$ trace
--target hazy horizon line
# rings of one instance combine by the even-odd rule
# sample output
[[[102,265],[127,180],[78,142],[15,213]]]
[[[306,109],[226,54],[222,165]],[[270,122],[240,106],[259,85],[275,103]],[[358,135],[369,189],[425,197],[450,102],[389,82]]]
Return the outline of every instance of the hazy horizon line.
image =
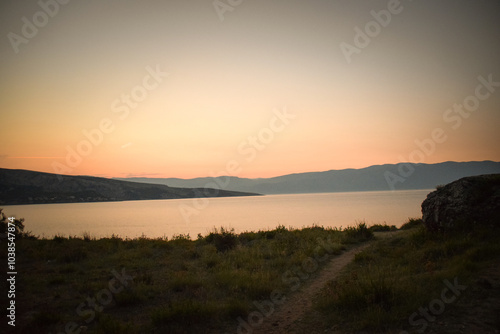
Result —
[[[431,163],[419,162],[403,161],[396,163],[375,164],[357,168],[346,168],[322,170],[296,172],[264,177],[256,177],[232,175],[225,175],[209,176],[211,175],[191,177],[161,176],[166,174],[157,173],[129,174],[125,176],[107,176],[100,174],[91,175],[85,174],[57,174],[55,175],[70,176],[79,176],[94,177],[112,179],[126,179],[137,178],[160,179],[172,179],[187,180],[208,178],[221,177],[230,177],[244,179],[267,179],[291,175],[314,173],[319,173],[332,171],[355,170],[360,170],[372,167],[377,167],[402,164],[423,165],[435,165],[447,163],[482,163],[487,162],[500,163],[500,161],[490,160],[478,160],[460,161],[449,160],[441,162]],[[30,171],[34,172],[50,174],[56,174],[51,172],[25,169],[13,169],[1,167],[2,169]]]

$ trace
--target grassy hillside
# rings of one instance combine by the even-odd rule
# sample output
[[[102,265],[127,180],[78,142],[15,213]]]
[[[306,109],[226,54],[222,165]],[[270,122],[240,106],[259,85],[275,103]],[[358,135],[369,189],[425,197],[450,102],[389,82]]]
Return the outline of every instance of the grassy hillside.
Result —
[[[162,185],[145,184],[86,176],[69,176],[21,170],[0,169],[0,204],[5,205],[51,203],[61,203],[84,202],[109,201],[140,200],[187,198],[202,197],[249,196],[258,194],[202,188],[174,188]]]
[[[273,300],[275,308],[298,288],[308,282],[328,260],[355,244],[369,239],[374,235],[363,225],[343,231],[318,227],[295,230],[279,227],[274,230],[236,234],[222,228],[195,240],[183,235],[176,236],[172,239],[144,239],[124,240],[114,237],[96,240],[87,235],[80,238],[66,238],[56,237],[51,240],[26,237],[17,240],[16,245],[18,275],[16,296],[18,333],[51,332],[64,332],[65,327],[78,329],[83,325],[87,333],[221,333],[221,328],[235,333],[240,319],[246,319],[266,301]],[[6,246],[0,250],[2,261],[6,261]]]
[[[345,333],[367,332],[372,333],[424,333],[487,332],[493,328],[500,329],[500,321],[484,324],[485,327],[470,329],[475,322],[484,322],[486,318],[498,315],[500,311],[500,288],[495,280],[488,277],[488,270],[500,266],[500,230],[479,229],[464,233],[437,234],[429,232],[423,227],[413,221],[414,228],[405,229],[378,241],[362,252],[356,255],[355,261],[345,271],[341,278],[330,282],[316,302],[316,308],[320,313],[324,328],[335,326]],[[471,314],[470,304],[480,305],[482,314]],[[493,296],[495,301],[485,302],[488,296]],[[317,323],[319,319],[310,317],[309,321]],[[450,316],[456,319],[450,321]]]
[[[338,255],[362,242],[370,241],[370,247],[356,255],[354,262],[344,269],[339,278],[327,284],[320,295],[311,297],[315,305],[295,326],[296,332],[323,333],[334,329],[336,333],[409,333],[426,331],[433,333],[455,333],[465,326],[476,323],[477,312],[470,316],[470,305],[476,306],[481,317],[490,317],[478,331],[500,327],[495,317],[500,308],[500,288],[485,272],[490,268],[497,268],[500,263],[500,230],[475,230],[465,234],[438,234],[426,232],[420,219],[412,219],[400,229],[380,225],[368,228],[363,224],[344,230],[313,227],[296,230],[281,226],[273,230],[237,234],[222,228],[193,240],[182,234],[170,239],[122,239],[114,237],[97,240],[88,235],[67,238],[37,239],[26,235],[16,240],[17,270],[16,293],[17,333],[63,332],[67,327],[79,333],[237,333],[260,314],[271,314],[298,291],[312,283],[327,263]],[[1,260],[7,262],[7,247],[1,247],[0,255]]]

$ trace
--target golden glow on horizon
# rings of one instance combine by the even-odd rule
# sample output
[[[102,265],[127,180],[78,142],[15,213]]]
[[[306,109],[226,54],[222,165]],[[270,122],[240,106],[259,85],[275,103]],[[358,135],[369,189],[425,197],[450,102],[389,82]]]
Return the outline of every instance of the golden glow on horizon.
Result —
[[[446,110],[474,95],[479,75],[500,82],[500,48],[497,42],[500,21],[495,16],[500,6],[497,2],[403,3],[404,9],[348,63],[339,46],[343,42],[354,44],[355,26],[362,27],[373,18],[369,11],[387,9],[387,1],[342,4],[322,1],[258,1],[239,6],[221,22],[211,3],[157,2],[149,4],[114,2],[104,7],[96,3],[68,3],[16,54],[6,37],[0,43],[0,52],[4,65],[0,73],[2,140],[0,146],[0,167],[82,175],[122,177],[127,175],[188,178],[231,173],[226,166],[236,160],[239,177],[267,177],[300,172],[363,167],[411,160],[412,153],[430,138],[435,128],[443,129],[446,139],[436,145],[422,162],[489,160],[499,161],[500,87],[479,104],[478,109],[457,120],[443,119]],[[36,3],[11,2],[1,13],[1,31],[21,33],[23,15],[28,17],[40,9]],[[284,123],[274,122],[275,110],[285,110],[295,117]]]
[[[64,159],[64,157],[7,157],[7,159]]]

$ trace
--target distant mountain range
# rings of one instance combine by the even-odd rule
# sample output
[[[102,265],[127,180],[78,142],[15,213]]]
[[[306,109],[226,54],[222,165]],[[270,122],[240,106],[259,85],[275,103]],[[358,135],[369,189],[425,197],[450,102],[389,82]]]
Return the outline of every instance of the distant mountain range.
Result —
[[[168,185],[174,187],[196,188],[209,187],[216,187],[227,190],[266,194],[316,193],[329,192],[375,191],[394,190],[430,189],[442,184],[446,184],[466,176],[500,173],[500,162],[483,161],[481,162],[447,162],[435,164],[413,164],[407,163],[378,165],[360,169],[347,169],[293,174],[270,178],[253,179],[234,177],[222,177],[214,178],[210,177],[189,179],[169,178],[119,178],[123,180],[144,183]]]
[[[165,185],[131,182],[86,176],[69,176],[22,170],[0,169],[0,205],[34,204],[57,203],[90,202],[138,200],[170,199],[204,197],[250,196],[255,194],[223,190],[170,187]]]
[[[128,178],[112,179],[87,176],[69,176],[23,170],[0,169],[0,205],[86,202],[167,199],[206,197],[248,196],[263,194],[278,194],[367,191],[430,189],[442,184],[446,184],[466,176],[500,173],[500,162],[483,161],[481,162],[447,162],[435,164],[411,164],[407,163],[380,165],[359,169],[349,169],[293,174],[270,178],[253,179],[233,177],[183,179],[173,178]]]

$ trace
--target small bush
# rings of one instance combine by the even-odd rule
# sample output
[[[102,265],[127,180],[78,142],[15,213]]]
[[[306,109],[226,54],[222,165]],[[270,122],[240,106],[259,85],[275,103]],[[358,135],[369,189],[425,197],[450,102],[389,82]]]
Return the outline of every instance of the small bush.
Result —
[[[234,232],[234,229],[228,230],[221,226],[220,230],[216,229],[208,235],[205,239],[208,243],[214,244],[218,252],[225,252],[230,250],[236,247],[238,239]]]
[[[0,209],[0,234],[4,234],[8,232],[14,232],[16,235],[16,237],[23,237],[24,225],[24,220],[23,218],[19,219],[15,219],[11,222],[8,217],[3,213],[3,209]],[[9,225],[10,222],[10,226],[14,225],[14,231],[8,231]]]
[[[87,242],[91,241],[92,240],[96,240],[96,238],[91,236],[90,232],[84,232],[83,235],[83,240]]]
[[[397,230],[397,226],[393,225],[390,226],[384,223],[383,225],[381,224],[376,224],[374,225],[369,227],[369,231],[370,230],[373,232],[384,232],[393,231]]]
[[[423,224],[423,222],[421,218],[409,218],[407,222],[403,224],[400,228],[401,230],[405,230],[420,226],[424,225]]]
[[[189,233],[187,234],[177,234],[173,236],[171,240],[174,241],[191,241],[191,237],[190,237]],[[147,238],[144,236],[140,238],[142,238],[147,241]]]
[[[57,243],[61,243],[66,240],[68,239],[63,236],[63,235],[58,234],[54,236],[52,240]]]
[[[347,227],[345,230],[344,228],[345,236],[344,242],[349,243],[353,243],[360,242],[372,239],[374,236],[373,231],[369,230],[365,222],[360,222],[354,227]]]

